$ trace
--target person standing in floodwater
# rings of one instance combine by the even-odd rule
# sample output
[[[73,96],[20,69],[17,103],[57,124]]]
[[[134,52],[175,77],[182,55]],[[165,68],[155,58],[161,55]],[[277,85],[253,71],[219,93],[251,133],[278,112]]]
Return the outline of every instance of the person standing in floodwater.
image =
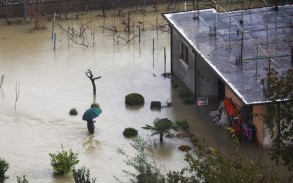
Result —
[[[87,127],[90,134],[93,134],[95,129],[95,125],[94,124],[96,121],[92,119],[91,120],[87,120]]]

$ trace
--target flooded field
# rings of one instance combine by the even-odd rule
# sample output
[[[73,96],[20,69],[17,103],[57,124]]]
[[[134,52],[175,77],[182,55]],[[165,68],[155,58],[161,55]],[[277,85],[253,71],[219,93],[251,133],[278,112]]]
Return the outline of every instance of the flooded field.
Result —
[[[142,129],[141,127],[152,123],[155,118],[168,118],[174,121],[178,119],[188,119],[192,130],[198,137],[203,138],[211,145],[229,151],[231,146],[229,134],[210,123],[206,113],[202,111],[198,112],[195,105],[183,105],[182,100],[178,98],[178,91],[171,87],[170,79],[160,76],[164,72],[170,72],[170,36],[168,32],[154,29],[157,17],[159,17],[157,22],[162,25],[162,19],[159,13],[154,13],[146,16],[145,31],[141,31],[141,41],[137,36],[127,44],[122,38],[118,44],[113,35],[113,31],[101,28],[106,25],[114,25],[114,17],[109,17],[105,20],[99,17],[101,12],[90,12],[87,18],[83,19],[62,21],[58,20],[55,25],[56,39],[56,46],[54,51],[51,28],[51,22],[45,22],[47,29],[43,30],[32,30],[32,24],[18,25],[0,25],[0,76],[5,74],[3,86],[0,90],[0,157],[8,161],[10,165],[7,183],[16,182],[16,176],[25,175],[33,183],[74,183],[73,177],[67,176],[59,177],[53,176],[53,171],[51,167],[49,153],[54,153],[61,150],[61,146],[79,153],[80,162],[77,167],[85,166],[91,170],[91,176],[97,178],[97,182],[114,182],[114,175],[120,178],[124,177],[122,170],[128,168],[123,161],[124,157],[117,154],[117,148],[122,148],[131,155],[135,152],[130,146],[131,140],[124,138],[122,134],[123,130],[128,127],[136,128],[140,136],[148,139],[150,132]],[[157,148],[155,152],[159,162],[165,166],[167,170],[178,170],[187,165],[183,160],[185,154],[178,150],[178,145],[189,144],[189,139],[174,139],[165,139],[165,143]],[[87,34],[88,48],[68,41],[68,35],[58,27],[57,23],[65,28],[72,27],[78,28],[81,23],[94,19],[88,29],[95,30],[93,35]],[[94,101],[98,102],[104,111],[96,120],[96,130],[93,136],[87,133],[86,122],[82,120],[82,114]],[[142,94],[145,98],[145,106],[138,108],[130,108],[126,106],[124,101],[126,95],[134,92]],[[101,76],[101,79],[96,80],[97,92],[96,99],[93,98],[91,81],[84,75],[89,68],[95,76]],[[163,108],[159,111],[150,110],[150,101],[172,102],[172,107]],[[135,33],[130,35],[138,35],[138,25],[142,26],[138,14],[130,19],[135,22]],[[75,116],[70,116],[68,111],[72,108],[76,108],[79,113]],[[19,98],[16,102],[16,85],[19,86]],[[116,18],[116,25],[121,25],[124,19]],[[166,50],[166,66],[164,62],[164,46]],[[252,149],[263,152],[253,145]],[[129,35],[121,32],[121,37]]]

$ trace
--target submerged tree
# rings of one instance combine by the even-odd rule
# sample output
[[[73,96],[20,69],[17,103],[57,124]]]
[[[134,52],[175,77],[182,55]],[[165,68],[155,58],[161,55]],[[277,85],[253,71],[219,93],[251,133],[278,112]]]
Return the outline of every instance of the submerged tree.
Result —
[[[144,127],[141,128],[148,130],[151,130],[152,132],[151,136],[156,135],[160,135],[160,141],[162,144],[163,140],[163,136],[172,137],[174,137],[174,135],[170,133],[171,128],[172,129],[175,129],[175,127],[172,121],[167,118],[163,118],[163,119],[156,118],[153,123],[154,123],[154,126],[147,125]]]
[[[96,95],[96,88],[95,81],[96,79],[100,79],[101,77],[102,76],[96,77],[94,77],[91,70],[89,68],[86,73],[86,75],[91,81],[93,88],[93,95]]]
[[[133,167],[136,171],[136,173],[132,172],[128,170],[123,170],[123,171],[127,176],[130,179],[126,182],[137,183],[164,183],[165,181],[165,177],[162,171],[162,166],[159,165],[156,160],[153,154],[152,153],[153,148],[142,138],[138,136],[139,137],[137,137],[133,139],[133,143],[131,143],[131,146],[136,150],[136,154],[132,156],[129,156],[124,150],[119,148],[117,151],[117,153],[122,155],[126,157],[125,163],[129,166]],[[118,178],[115,175],[114,177],[118,183],[124,183],[124,181],[122,181]]]
[[[265,97],[271,101],[271,103],[267,105],[267,114],[265,114],[265,121],[267,122],[272,140],[272,151],[271,155],[272,159],[279,163],[283,164],[289,171],[293,172],[293,147],[286,144],[286,142],[293,142],[293,86],[293,68],[286,70],[288,71],[281,76],[276,70],[272,69],[268,70],[266,78],[262,80],[262,84],[267,84],[267,89],[265,92]]]

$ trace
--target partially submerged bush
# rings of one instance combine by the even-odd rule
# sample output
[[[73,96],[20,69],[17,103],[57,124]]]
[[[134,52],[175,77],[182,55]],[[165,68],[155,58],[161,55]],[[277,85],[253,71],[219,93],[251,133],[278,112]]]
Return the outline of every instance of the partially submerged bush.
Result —
[[[141,94],[135,93],[130,93],[132,94],[128,94],[125,98],[125,103],[128,105],[133,106],[140,105],[144,104],[144,98]]]
[[[29,182],[26,178],[24,174],[22,178],[17,176],[17,183],[29,183]]]
[[[82,167],[77,170],[73,169],[73,171],[72,171],[75,182],[76,183],[94,183],[96,182],[96,178],[90,178],[90,170],[85,168],[86,167]]]
[[[76,109],[77,108],[71,108],[69,112],[70,115],[77,115],[78,113]]]
[[[179,150],[183,152],[187,152],[191,150],[191,147],[187,145],[182,145],[178,147]]]
[[[9,167],[9,163],[5,160],[0,158],[0,183],[4,183],[5,180],[9,178],[9,177],[5,175],[5,174]]]
[[[181,89],[179,93],[179,97],[182,98],[186,98],[191,97],[191,93],[187,91],[186,91],[183,89]]]
[[[91,108],[100,108],[100,107],[99,103],[92,103],[91,106]]]
[[[189,128],[189,122],[188,124],[187,119],[183,120],[178,120],[176,121],[176,125],[182,129],[183,130],[188,130]]]
[[[75,165],[79,163],[78,157],[78,153],[74,153],[71,149],[69,151],[65,151],[62,146],[62,151],[55,154],[51,153],[49,153],[49,155],[51,158],[51,164],[53,168],[55,176],[56,175],[61,175],[70,173],[74,168]]]
[[[132,128],[125,128],[124,132],[123,130],[123,135],[128,138],[136,137],[138,135],[138,131],[136,129]]]
[[[195,102],[196,101],[192,98],[184,98],[183,100],[183,104],[190,105],[190,104],[194,104]]]

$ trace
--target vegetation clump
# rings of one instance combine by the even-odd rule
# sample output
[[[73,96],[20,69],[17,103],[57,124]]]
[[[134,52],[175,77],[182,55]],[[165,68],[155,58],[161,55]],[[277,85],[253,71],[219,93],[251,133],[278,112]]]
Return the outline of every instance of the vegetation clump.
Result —
[[[74,168],[75,165],[79,163],[78,157],[78,153],[74,153],[71,149],[69,151],[65,151],[62,146],[62,151],[55,154],[53,153],[49,153],[49,155],[51,158],[51,165],[53,168],[55,176],[56,175],[61,175],[70,173]]]
[[[162,144],[163,140],[163,136],[170,137],[174,137],[174,135],[169,131],[172,129],[174,129],[175,131],[176,128],[172,121],[167,118],[159,119],[161,118],[156,118],[153,123],[155,125],[153,126],[147,125],[144,127],[141,128],[148,130],[151,130],[152,132],[151,136],[156,135],[160,135],[160,141]]]
[[[186,153],[184,160],[188,163],[188,166],[178,171],[169,171],[165,174],[162,166],[157,163],[156,158],[152,152],[154,148],[150,143],[150,145],[142,138],[139,137],[134,139],[132,146],[137,152],[134,156],[129,156],[126,152],[121,149],[118,149],[117,153],[124,155],[126,159],[125,163],[135,169],[135,173],[128,170],[122,170],[129,176],[129,182],[143,183],[150,182],[154,183],[169,182],[181,182],[187,183],[196,182],[194,183],[203,182],[222,183],[231,182],[244,183],[248,182],[253,183],[266,182],[271,183],[276,182],[273,174],[267,174],[268,170],[263,168],[259,162],[255,162],[255,160],[249,159],[243,156],[242,152],[236,150],[236,153],[222,153],[204,144],[202,144],[195,149],[195,156],[191,153]],[[187,145],[183,145],[179,148],[186,152],[192,149]],[[117,181],[121,183],[124,182],[114,176]]]
[[[127,105],[134,106],[140,105],[144,104],[144,98],[141,94],[135,93],[130,93],[132,94],[128,94],[125,98],[125,102]]]
[[[183,130],[188,130],[189,128],[189,124],[187,120],[187,119],[183,120],[178,120],[175,122],[177,126]]]
[[[135,137],[138,135],[138,131],[136,129],[132,128],[125,128],[125,130],[123,132],[124,137],[130,138]]]
[[[71,108],[69,112],[70,115],[77,115],[78,113],[76,109],[77,108]]]
[[[178,147],[179,150],[185,152],[187,152],[191,150],[191,147],[187,145],[182,145]]]
[[[91,106],[91,108],[100,108],[100,107],[99,103],[92,103]]]
[[[82,167],[76,170],[74,168],[72,172],[73,176],[73,177],[75,181],[75,183],[94,183],[96,182],[96,178],[91,178],[90,175],[90,170],[85,168],[86,167]]]
[[[153,156],[148,156],[148,150],[151,151],[153,150],[152,145],[147,144],[147,142],[142,138],[138,136],[138,137],[133,139],[133,143],[131,143],[131,145],[136,151],[137,152],[133,155],[129,156],[123,149],[119,148],[116,153],[123,155],[126,159],[124,162],[129,166],[135,169],[135,173],[128,170],[123,170],[127,177],[129,177],[129,181],[125,182],[146,183],[161,183],[166,182],[165,179],[164,175],[162,172],[160,165],[158,165],[156,160],[155,160]],[[115,176],[114,177],[118,183],[124,183],[125,181],[121,181],[120,179]]]
[[[0,183],[4,183],[5,180],[9,178],[9,177],[5,175],[5,174],[9,167],[9,163],[5,160],[0,158]]]
[[[179,92],[179,97],[183,99],[191,97],[191,93],[183,89],[182,88]]]
[[[17,183],[29,183],[29,182],[26,178],[24,174],[23,177],[18,177],[17,175]]]
[[[184,98],[183,100],[183,104],[190,105],[190,104],[194,104],[195,102],[195,100],[194,99],[189,97],[190,98]]]

